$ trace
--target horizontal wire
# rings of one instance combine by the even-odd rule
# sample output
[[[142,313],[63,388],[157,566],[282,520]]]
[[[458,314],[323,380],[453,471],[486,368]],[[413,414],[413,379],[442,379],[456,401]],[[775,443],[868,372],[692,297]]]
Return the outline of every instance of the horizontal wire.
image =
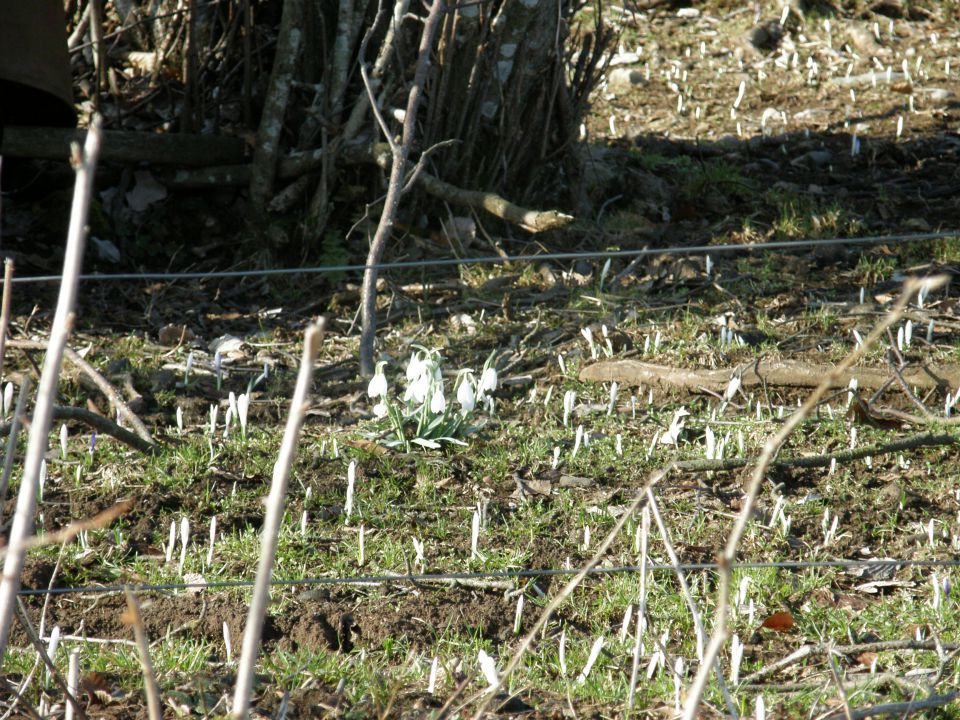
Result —
[[[676,254],[700,254],[774,250],[796,248],[813,248],[829,246],[877,244],[891,242],[901,243],[960,237],[960,230],[925,233],[769,242],[765,243],[701,245],[614,251],[579,251],[503,256],[496,255],[465,258],[445,258],[388,262],[371,265],[359,264],[347,264],[307,267],[195,272],[93,273],[79,276],[82,281],[155,281],[201,279],[224,279],[336,273],[364,271],[368,269],[386,270],[552,260],[634,258],[649,255]],[[37,283],[60,282],[61,275],[13,277],[13,283]]]
[[[576,568],[546,568],[542,569],[412,574],[391,574],[345,577],[326,577],[270,580],[272,586],[365,585],[447,581],[511,579],[576,575],[583,570]],[[862,560],[833,560],[746,562],[738,562],[731,565],[732,569],[796,569],[841,568],[960,567],[960,560],[916,560],[883,558]],[[136,592],[243,588],[253,586],[254,580],[235,580],[194,583],[175,583],[159,584],[65,587],[42,589],[20,589],[20,596],[38,596],[49,595],[119,593],[129,589]],[[651,572],[692,572],[720,569],[717,562],[674,564],[649,564],[646,569]],[[624,574],[642,572],[642,567],[638,565],[598,567],[589,570],[588,575]]]

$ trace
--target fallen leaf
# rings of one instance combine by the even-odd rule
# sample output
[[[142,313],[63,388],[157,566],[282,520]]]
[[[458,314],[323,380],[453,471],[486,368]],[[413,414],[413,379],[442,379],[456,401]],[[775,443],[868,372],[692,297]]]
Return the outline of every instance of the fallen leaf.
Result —
[[[774,613],[763,620],[760,627],[772,630],[776,632],[785,632],[791,629],[795,626],[795,622],[791,613],[787,611],[782,611]]]
[[[856,656],[856,660],[862,665],[865,666],[870,667],[877,658],[878,654],[874,652],[864,652]]]

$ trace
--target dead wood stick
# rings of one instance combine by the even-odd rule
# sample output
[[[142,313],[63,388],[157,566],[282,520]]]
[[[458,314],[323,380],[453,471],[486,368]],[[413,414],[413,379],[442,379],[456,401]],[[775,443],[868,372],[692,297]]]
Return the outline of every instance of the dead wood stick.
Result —
[[[103,161],[130,163],[144,162],[167,166],[198,167],[241,164],[245,159],[245,144],[240,138],[212,135],[176,134],[157,134],[145,132],[108,130],[104,133]],[[5,128],[0,144],[0,155],[7,157],[23,157],[64,161],[70,157],[71,142],[81,142],[85,131],[61,128],[9,126]]]
[[[124,499],[91,517],[71,522],[59,530],[29,537],[21,542],[20,549],[25,550],[57,544],[64,544],[71,541],[82,532],[106,527],[116,519],[130,511],[135,503],[132,499]],[[0,558],[4,557],[11,550],[9,546],[0,549]]]
[[[392,235],[393,226],[401,197],[408,158],[417,128],[416,118],[422,99],[433,52],[433,39],[446,8],[445,0],[432,0],[421,34],[415,73],[408,95],[401,142],[391,154],[392,163],[388,188],[377,229],[371,242],[366,262],[367,268],[364,273],[361,304],[362,316],[362,328],[360,340],[360,373],[365,377],[372,375],[374,368],[374,348],[376,333],[376,286],[378,274],[377,266],[380,262],[388,241]],[[375,100],[371,98],[371,105],[375,107]]]
[[[2,301],[0,301],[0,379],[2,379],[6,344],[7,329],[9,324],[10,308],[10,302],[12,291],[12,280],[14,269],[14,260],[9,257],[4,260],[4,282],[2,294]]]
[[[850,720],[861,720],[867,718],[874,718],[886,715],[894,715],[903,718],[908,715],[931,709],[945,706],[950,704],[960,697],[960,691],[937,695],[933,695],[926,698],[907,701],[886,703],[851,710],[849,716]],[[838,720],[845,717],[842,711],[828,716],[824,720]]]
[[[52,419],[83,422],[94,429],[110,436],[138,451],[147,454],[155,452],[160,448],[156,443],[147,442],[137,435],[103,416],[85,409],[65,406],[53,406]],[[0,437],[5,437],[10,434],[13,423],[2,423],[0,427]]]
[[[98,371],[75,351],[67,346],[64,351],[65,356],[80,370],[90,378],[108,399],[116,410],[130,422],[137,436],[149,446],[154,447],[157,443],[144,424],[129,406],[115,387]],[[21,349],[46,351],[47,346],[46,342],[17,340],[10,340],[9,346]]]
[[[852,656],[868,652],[876,653],[898,651],[937,651],[939,642],[932,640],[921,641],[905,639],[903,640],[881,641],[848,645],[841,645],[833,646],[834,651],[845,655]],[[808,657],[815,658],[825,655],[828,651],[827,644],[821,645],[804,645],[792,653],[762,668],[742,679],[741,684],[754,684],[774,675]],[[949,651],[960,649],[960,644],[939,643],[939,647]]]
[[[711,370],[678,368],[629,359],[598,362],[584,367],[579,374],[580,381],[605,382],[616,381],[621,387],[642,385],[661,389],[683,389],[696,392],[703,388],[722,393],[731,379],[741,368]],[[803,361],[759,359],[742,370],[741,382],[746,388],[760,385],[801,388],[814,388],[834,369],[833,365],[809,363]],[[930,363],[923,366],[905,369],[903,373],[904,380],[911,385],[926,390],[947,386],[954,387],[960,385],[960,364],[940,365]],[[869,367],[845,368],[830,379],[830,388],[846,388],[852,378],[856,378],[860,388],[869,389],[880,387],[889,381],[889,372]]]
[[[921,433],[888,443],[859,447],[820,455],[782,458],[772,461],[771,467],[781,468],[794,467],[809,468],[828,467],[834,459],[838,463],[852,462],[860,459],[894,453],[914,448],[960,444],[960,438],[950,434]],[[727,458],[718,460],[693,460],[677,461],[674,466],[679,470],[687,472],[725,471],[742,468],[753,462],[755,458]]]
[[[144,680],[144,692],[146,696],[148,708],[148,717],[152,720],[162,720],[163,715],[161,707],[159,690],[151,658],[144,624],[138,601],[128,586],[124,588],[127,606],[127,611],[123,614],[122,621],[132,627],[139,656]]]

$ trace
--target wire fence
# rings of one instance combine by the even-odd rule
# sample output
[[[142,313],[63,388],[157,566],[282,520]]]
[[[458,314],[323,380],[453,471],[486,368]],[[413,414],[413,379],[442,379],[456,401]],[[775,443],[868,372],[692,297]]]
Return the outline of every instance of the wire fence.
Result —
[[[574,576],[583,568],[544,568],[469,572],[386,574],[371,575],[282,579],[273,579],[270,585],[288,587],[339,585],[343,586],[495,580]],[[906,567],[939,568],[960,567],[960,559],[910,559],[874,558],[861,560],[831,560],[738,562],[731,565],[734,570],[760,570],[767,569],[790,570],[817,569],[865,569],[868,573],[891,573]],[[244,588],[253,586],[254,580],[228,580],[230,581],[168,583],[162,584],[69,586],[44,589],[21,589],[19,595],[26,596],[120,593],[128,589],[138,592],[163,592]],[[674,572],[697,572],[719,570],[718,562],[667,564],[649,563],[645,569],[651,573]],[[636,574],[644,571],[641,565],[590,568],[588,575]]]
[[[83,274],[79,278],[84,281],[159,281],[233,279],[354,272],[360,272],[368,269],[387,270],[448,267],[452,266],[588,259],[592,260],[625,258],[634,259],[651,255],[675,254],[702,255],[717,253],[760,252],[775,250],[913,242],[960,237],[960,230],[923,233],[781,241],[741,244],[734,243],[685,246],[649,247],[640,249],[611,251],[577,251],[511,255],[497,255],[461,258],[442,258],[378,263],[374,265],[354,264],[220,271],[112,273]],[[14,283],[48,283],[61,281],[60,275],[37,275],[12,278]]]

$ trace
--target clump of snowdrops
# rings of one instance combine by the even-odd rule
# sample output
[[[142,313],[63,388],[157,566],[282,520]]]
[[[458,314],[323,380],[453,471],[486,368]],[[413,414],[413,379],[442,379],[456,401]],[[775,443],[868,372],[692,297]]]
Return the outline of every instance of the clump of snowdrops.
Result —
[[[498,380],[493,353],[488,358],[479,374],[468,368],[458,371],[452,389],[456,402],[448,401],[442,370],[442,359],[439,350],[416,346],[406,366],[404,391],[395,399],[391,397],[390,386],[385,373],[386,361],[377,363],[374,377],[369,381],[367,394],[374,403],[373,412],[377,419],[386,422],[385,431],[377,434],[376,438],[389,447],[400,447],[409,452],[413,445],[434,449],[440,448],[445,444],[467,445],[462,439],[477,429],[474,418],[482,411],[492,415],[493,408],[492,392],[497,388]]]

